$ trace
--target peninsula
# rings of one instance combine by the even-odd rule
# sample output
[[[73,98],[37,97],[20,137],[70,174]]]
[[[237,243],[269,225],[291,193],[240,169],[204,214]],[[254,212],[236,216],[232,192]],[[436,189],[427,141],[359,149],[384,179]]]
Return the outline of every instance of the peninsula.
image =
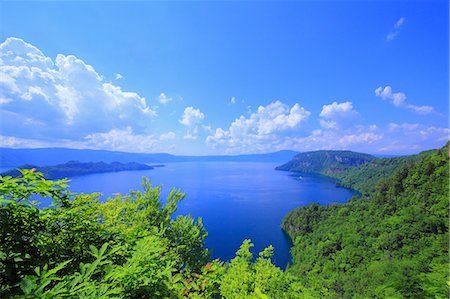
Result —
[[[139,170],[150,170],[155,168],[146,164],[142,164],[133,162],[126,163],[114,162],[110,163],[100,162],[88,162],[70,161],[66,163],[50,166],[37,166],[29,164],[26,164],[15,169],[9,170],[0,174],[0,176],[7,176],[18,177],[22,175],[18,169],[36,169],[36,171],[43,173],[46,179],[57,179],[98,173],[113,172]]]

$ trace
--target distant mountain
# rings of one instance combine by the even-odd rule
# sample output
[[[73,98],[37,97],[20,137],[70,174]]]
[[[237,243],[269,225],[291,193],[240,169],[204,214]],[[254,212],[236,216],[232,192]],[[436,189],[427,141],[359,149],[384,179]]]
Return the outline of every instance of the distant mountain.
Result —
[[[25,164],[30,164],[40,166],[53,165],[65,163],[72,160],[83,162],[98,162],[102,161],[108,163],[114,162],[116,161],[124,163],[132,162],[141,163],[167,162],[174,158],[174,156],[167,154],[150,154],[152,155],[101,150],[97,150],[60,148],[48,148],[22,149],[0,148],[0,163],[1,167],[14,167]]]
[[[293,151],[281,151],[264,154],[259,154],[215,156],[179,156],[163,153],[155,153],[149,154],[121,152],[101,150],[55,148],[20,149],[0,148],[0,167],[14,167],[25,164],[31,164],[40,166],[61,164],[72,160],[76,160],[82,162],[97,162],[101,161],[109,163],[116,161],[124,163],[132,162],[141,163],[160,163],[177,162],[200,161],[231,161],[254,162],[266,162],[281,163],[288,161],[298,153]]]
[[[114,162],[109,164],[102,162],[95,162],[84,163],[77,161],[69,161],[69,162],[62,164],[51,166],[46,166],[42,167],[28,164],[17,167],[21,169],[30,169],[34,168],[38,171],[43,173],[46,179],[56,179],[91,174],[96,173],[113,172],[135,170],[149,170],[154,168],[144,164],[142,164],[131,162],[125,164],[118,162]],[[17,169],[13,169],[0,174],[0,176],[9,176],[18,177],[22,175]]]
[[[320,150],[321,151],[316,151],[301,153],[293,157],[293,159],[287,163],[280,166],[276,167],[277,170],[281,170],[297,172],[312,173],[318,173],[326,175],[343,172],[352,167],[358,166],[369,162],[375,159],[374,156],[367,154],[348,151]]]

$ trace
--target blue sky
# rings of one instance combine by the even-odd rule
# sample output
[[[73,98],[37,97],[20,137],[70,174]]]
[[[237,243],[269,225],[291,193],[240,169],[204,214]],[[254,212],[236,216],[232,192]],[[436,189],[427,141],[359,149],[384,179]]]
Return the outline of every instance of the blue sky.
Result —
[[[31,2],[3,1],[1,5],[0,68],[0,110],[1,122],[0,145],[6,147],[65,147],[104,149],[137,152],[166,152],[178,154],[232,154],[270,152],[285,149],[302,151],[322,149],[347,149],[378,154],[407,154],[442,146],[449,138],[448,120],[449,78],[448,1],[311,1],[261,2],[213,1],[144,2]]]

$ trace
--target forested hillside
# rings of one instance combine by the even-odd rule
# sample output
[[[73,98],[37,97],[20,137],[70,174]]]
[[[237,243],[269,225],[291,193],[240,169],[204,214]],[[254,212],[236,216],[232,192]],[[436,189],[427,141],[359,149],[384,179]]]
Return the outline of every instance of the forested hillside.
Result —
[[[436,150],[429,150],[416,155],[404,156],[389,158],[376,158],[370,155],[348,151],[320,151],[308,152],[299,154],[286,164],[276,167],[277,170],[282,170],[294,172],[313,173],[317,173],[337,179],[336,185],[352,189],[357,191],[364,195],[368,195],[374,192],[377,185],[380,180],[390,178],[403,164],[416,162],[433,153]]]
[[[292,249],[293,263],[288,271],[300,279],[302,284],[321,292],[322,297],[345,298],[448,298],[448,259],[449,247],[448,238],[449,171],[448,145],[440,150],[434,152],[417,162],[410,161],[402,166],[391,178],[381,181],[375,192],[365,199],[355,198],[346,204],[325,206],[312,205],[294,210],[283,220],[283,227],[295,241]]]
[[[171,217],[185,194],[173,189],[166,200],[160,200],[160,187],[153,187],[144,178],[142,191],[131,191],[129,195],[117,195],[103,203],[99,202],[98,194],[76,194],[69,191],[66,180],[55,181],[47,180],[33,170],[23,170],[20,178],[0,177],[0,298],[274,298],[448,298],[448,223],[449,167],[448,146],[433,152],[419,160],[404,164],[390,179],[382,180],[373,194],[364,198],[353,198],[348,204],[324,206],[314,204],[294,210],[283,220],[283,228],[293,238],[292,263],[285,272],[271,264],[273,249],[270,245],[254,259],[249,240],[244,241],[235,258],[227,263],[211,259],[204,242],[207,233],[200,219],[185,216]],[[35,201],[39,196],[53,198],[53,208],[39,208]]]
[[[431,154],[436,150],[429,150],[416,155],[405,156],[390,158],[377,158],[367,163],[354,167],[349,168],[342,172],[328,173],[327,175],[335,178],[339,180],[338,185],[356,190],[364,195],[368,195],[375,191],[375,189],[379,181],[391,177],[403,164],[416,162]]]
[[[350,151],[331,151],[322,150],[318,151],[308,152],[298,154],[287,163],[275,168],[279,170],[308,173],[316,173],[328,175],[329,174],[342,172],[352,167],[355,167],[371,161],[376,158],[368,154],[358,153]]]

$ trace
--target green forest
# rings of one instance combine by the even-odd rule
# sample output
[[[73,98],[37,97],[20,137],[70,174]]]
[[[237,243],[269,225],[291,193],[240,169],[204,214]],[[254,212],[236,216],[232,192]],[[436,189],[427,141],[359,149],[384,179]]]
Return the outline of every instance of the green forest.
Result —
[[[251,253],[252,243],[246,239],[230,262],[212,260],[204,242],[207,233],[200,220],[187,216],[172,217],[184,195],[180,190],[173,190],[165,201],[160,198],[160,187],[154,187],[144,177],[141,191],[135,191],[99,202],[99,194],[77,194],[69,191],[67,180],[48,181],[42,173],[32,170],[21,170],[21,177],[3,176],[0,181],[0,297],[11,298],[276,298],[448,298],[449,283],[448,242],[449,167],[448,146],[414,159],[409,159],[394,169],[391,176],[381,176],[368,196],[352,198],[347,204],[323,206],[313,204],[296,209],[287,215],[281,226],[293,239],[292,264],[283,271],[272,264],[273,247],[269,247],[257,254]],[[49,208],[40,208],[35,198],[50,197],[54,204]]]
[[[379,181],[391,177],[403,164],[419,161],[425,157],[435,152],[435,150],[431,150],[422,152],[416,155],[405,156],[390,158],[376,158],[367,163],[362,164],[358,166],[347,169],[342,172],[337,172],[325,174],[328,176],[338,179],[338,185],[356,190],[363,195],[369,195],[375,191]]]
[[[321,292],[321,297],[346,298],[448,298],[449,247],[448,224],[449,184],[448,145],[442,149],[423,154],[421,159],[407,159],[391,177],[380,180],[374,192],[367,197],[351,199],[347,204],[323,206],[316,204],[296,209],[286,216],[283,222],[283,227],[295,242],[292,250],[293,262],[288,271],[301,279],[303,285],[313,288]]]

